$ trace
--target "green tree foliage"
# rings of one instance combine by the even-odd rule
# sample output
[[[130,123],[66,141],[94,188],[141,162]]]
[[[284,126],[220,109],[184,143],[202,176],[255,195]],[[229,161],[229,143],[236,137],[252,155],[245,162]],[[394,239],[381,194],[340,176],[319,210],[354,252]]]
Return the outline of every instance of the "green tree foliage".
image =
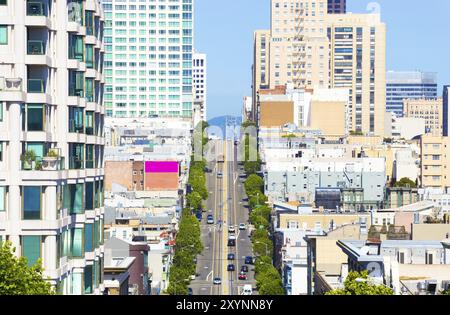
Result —
[[[251,174],[246,180],[244,183],[245,191],[247,195],[248,196],[252,196],[257,194],[258,192],[261,196],[263,195],[262,191],[264,187],[264,181],[260,176],[253,174]]]
[[[196,191],[192,192],[186,196],[188,206],[195,210],[199,210],[203,208],[203,202],[202,204],[203,199],[201,195]]]
[[[265,196],[262,192],[258,193],[256,190],[254,193],[254,195],[250,195],[249,200],[249,205],[250,209],[253,209],[260,206],[264,206],[265,204],[268,200],[267,196]]]
[[[414,188],[417,188],[417,183],[408,178],[402,178],[394,184],[394,187]]]
[[[272,264],[268,256],[261,256],[265,258],[257,260],[255,268],[256,274],[257,288],[260,295],[283,295],[285,294],[282,282],[281,276]]]
[[[241,125],[242,128],[246,128],[252,126],[252,127],[256,127],[256,123],[252,121],[248,120],[244,122]]]
[[[367,270],[360,272],[349,272],[349,273],[344,283],[345,289],[338,289],[327,292],[326,295],[393,295],[393,290],[385,286],[381,285],[376,285],[370,282]],[[363,279],[366,281],[357,281],[358,277],[359,279]]]
[[[18,258],[14,256],[15,248],[13,248],[10,242],[3,242],[0,247],[0,295],[53,295],[54,292],[49,283],[43,279],[43,271],[40,260],[33,266],[29,267],[27,260],[25,257]]]

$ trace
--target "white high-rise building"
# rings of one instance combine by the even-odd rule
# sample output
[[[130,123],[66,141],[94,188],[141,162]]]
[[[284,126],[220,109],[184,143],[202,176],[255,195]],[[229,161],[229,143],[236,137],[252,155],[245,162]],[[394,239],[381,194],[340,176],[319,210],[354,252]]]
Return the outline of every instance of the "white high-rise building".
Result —
[[[194,98],[195,102],[201,102],[202,109],[201,110],[201,117],[204,122],[207,118],[207,63],[206,54],[194,53],[193,62],[193,78],[194,94]]]
[[[103,15],[100,4],[97,0],[72,1],[32,0],[2,0],[0,7],[0,241],[10,240],[16,249],[16,255],[26,257],[30,265],[41,260],[45,275],[60,294],[99,294],[102,290],[103,256],[103,153],[104,149],[103,124],[104,111],[102,106],[103,92]]]
[[[107,116],[120,117],[145,117],[157,115],[163,117],[191,117],[193,108],[192,66],[193,58],[193,0],[156,0],[148,1],[124,0],[120,1],[102,0],[106,18],[105,33],[105,47],[106,51],[105,60],[105,107]]]

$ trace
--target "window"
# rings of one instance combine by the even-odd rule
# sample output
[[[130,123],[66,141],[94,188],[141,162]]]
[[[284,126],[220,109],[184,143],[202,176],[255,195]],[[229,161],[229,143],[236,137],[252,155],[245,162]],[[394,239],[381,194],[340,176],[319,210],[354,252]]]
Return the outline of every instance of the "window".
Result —
[[[94,112],[90,111],[86,111],[86,117],[85,122],[86,126],[85,131],[87,135],[94,135],[94,120],[93,115],[94,117]]]
[[[0,212],[4,212],[6,209],[6,187],[4,186],[0,186]]]
[[[85,209],[88,210],[93,210],[94,208],[94,182],[86,182],[85,185]]]
[[[45,106],[42,104],[26,104],[25,110],[24,108],[25,114],[22,119],[26,118],[26,123],[27,131],[44,131],[45,119]]]
[[[84,241],[85,252],[92,252],[94,249],[94,239],[93,235],[94,231],[94,225],[91,223],[86,223],[85,226],[85,243]]]
[[[84,184],[70,184],[65,186],[64,187],[64,194],[63,207],[69,210],[69,214],[84,214],[83,196]]]
[[[83,133],[84,131],[83,118],[83,108],[69,106],[69,132],[74,133]]]
[[[86,265],[84,271],[84,293],[87,294],[92,294],[93,292],[93,266],[91,265]]]
[[[7,45],[8,43],[8,27],[5,25],[0,25],[0,45]]]
[[[81,143],[69,143],[69,169],[83,169],[84,163],[84,145]]]
[[[41,194],[42,190],[40,186],[23,186],[22,191],[22,206],[23,220],[41,220]]]
[[[94,168],[94,145],[92,144],[86,144],[86,153],[85,168],[90,169]]]
[[[84,255],[84,239],[83,235],[84,233],[84,229],[82,228],[75,228],[71,230],[71,257],[83,257]]]
[[[78,35],[70,34],[69,37],[69,59],[75,59],[81,61],[83,61],[84,49],[83,37]]]
[[[22,246],[22,251],[21,255],[27,258],[29,267],[35,264],[36,264],[38,260],[41,256],[41,236],[22,236],[22,241],[21,248]]]

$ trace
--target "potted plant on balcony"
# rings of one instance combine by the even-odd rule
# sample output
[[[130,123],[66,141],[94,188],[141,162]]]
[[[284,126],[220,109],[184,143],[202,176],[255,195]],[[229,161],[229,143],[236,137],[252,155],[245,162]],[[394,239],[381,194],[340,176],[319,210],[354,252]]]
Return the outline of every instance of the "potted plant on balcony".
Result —
[[[44,170],[57,170],[57,166],[59,155],[56,149],[50,149],[47,154],[43,159],[42,168]]]
[[[22,154],[21,156],[21,160],[23,164],[23,169],[26,170],[31,170],[33,166],[33,162],[36,160],[36,156],[33,150],[29,150]]]

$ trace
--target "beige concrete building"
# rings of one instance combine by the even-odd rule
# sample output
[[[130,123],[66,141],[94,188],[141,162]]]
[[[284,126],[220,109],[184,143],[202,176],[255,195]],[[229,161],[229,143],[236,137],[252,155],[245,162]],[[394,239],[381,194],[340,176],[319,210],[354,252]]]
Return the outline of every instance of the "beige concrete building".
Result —
[[[327,0],[287,0],[283,1],[275,0],[271,0],[271,33],[270,56],[270,87],[272,88],[278,85],[282,85],[286,83],[294,83],[296,88],[328,87],[329,79],[329,63],[328,59],[329,53],[329,49],[326,26],[327,10]]]
[[[438,137],[427,134],[421,137],[421,187],[428,187],[446,189],[450,187],[450,137]]]
[[[441,224],[412,224],[412,240],[441,240],[450,237],[450,223],[443,223]]]
[[[331,55],[330,82],[331,87],[340,88],[344,87],[351,89],[351,102],[349,106],[350,124],[350,130],[358,131],[363,133],[384,136],[386,97],[386,26],[381,21],[379,14],[348,14],[328,15],[328,31],[332,48]]]
[[[285,100],[283,101],[266,101],[260,102],[260,116],[259,127],[277,127],[285,125],[285,124],[294,123],[294,101]]]
[[[340,227],[346,225],[356,224],[360,222],[360,220],[365,220],[367,228],[368,230],[370,227],[370,213],[323,213],[318,212],[309,214],[288,213],[283,213],[279,215],[279,229],[290,229],[294,228],[306,230],[314,230],[318,228],[320,223],[320,228],[324,231],[329,230],[332,223],[334,227]]]
[[[330,136],[344,136],[348,134],[348,114],[347,107],[348,109],[349,91],[346,89],[315,89],[311,99],[310,118],[309,126],[313,129],[317,129],[322,131],[323,135]]]
[[[406,117],[421,118],[425,120],[425,126],[426,130],[434,136],[442,136],[443,128],[443,105],[442,98],[435,99],[412,99],[404,100],[404,112]]]
[[[254,32],[254,54],[253,59],[254,61],[252,69],[252,108],[250,117],[253,121],[257,121],[257,98],[259,90],[269,88],[269,67],[270,35],[270,30],[258,30]]]

